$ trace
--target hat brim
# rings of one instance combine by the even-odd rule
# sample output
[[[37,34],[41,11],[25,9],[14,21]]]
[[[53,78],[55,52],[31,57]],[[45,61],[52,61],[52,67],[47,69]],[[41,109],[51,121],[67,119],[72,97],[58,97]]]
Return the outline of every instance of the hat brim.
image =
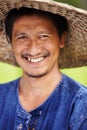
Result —
[[[67,37],[65,46],[64,48],[60,50],[59,64],[60,68],[67,68],[74,67],[83,66],[87,65],[87,11],[80,9],[74,7],[69,5],[53,1],[49,0],[14,0],[15,1],[9,0],[0,0],[0,28],[2,28],[3,27],[2,22],[4,19],[6,15],[11,9],[15,8],[26,7],[33,8],[41,10],[50,12],[56,14],[62,15],[62,16],[66,17],[69,22],[70,31],[69,32]],[[4,61],[15,64],[14,59],[10,54],[7,55],[8,54],[3,54],[2,58],[1,56],[0,59],[2,61]],[[7,46],[9,46],[6,41],[5,38],[0,38],[0,47],[3,41],[5,46],[6,43],[6,49],[8,49]],[[1,50],[1,46],[0,49],[0,56],[2,51]],[[10,49],[9,48],[9,53],[10,53]],[[2,37],[1,35],[0,37]],[[7,56],[7,58],[5,57]]]

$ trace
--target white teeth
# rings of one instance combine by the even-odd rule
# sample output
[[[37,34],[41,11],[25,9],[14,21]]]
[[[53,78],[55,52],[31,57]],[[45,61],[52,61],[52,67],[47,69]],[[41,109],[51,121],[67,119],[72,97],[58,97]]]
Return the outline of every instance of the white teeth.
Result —
[[[42,61],[44,58],[45,57],[35,58],[36,59],[32,58],[34,59],[28,57],[28,61],[31,62],[35,63],[38,62]]]

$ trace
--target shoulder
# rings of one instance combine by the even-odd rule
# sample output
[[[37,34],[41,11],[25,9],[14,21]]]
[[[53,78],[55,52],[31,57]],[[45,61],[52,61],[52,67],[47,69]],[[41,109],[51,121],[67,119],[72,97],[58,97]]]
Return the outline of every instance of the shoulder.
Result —
[[[19,79],[15,79],[17,80],[11,81],[7,83],[0,84],[0,115],[1,119],[0,122],[0,126],[3,126],[4,122],[9,119],[10,119],[10,117],[12,117],[11,119],[13,120],[12,118],[13,118],[15,117],[13,117],[14,115],[16,110],[17,101],[18,99],[17,100],[18,96],[17,90],[18,86],[17,88],[19,81]],[[12,115],[13,112],[14,114]]]
[[[0,95],[2,95],[4,93],[9,91],[13,89],[16,89],[17,85],[18,85],[19,79],[18,79],[5,83],[0,84]]]
[[[79,111],[81,107],[83,109],[84,108],[83,112],[85,113],[83,114],[86,114],[87,112],[87,87],[86,87],[78,82],[65,75],[64,74],[63,83],[63,88],[65,89],[67,96],[69,93],[69,98],[73,97],[72,98],[72,104],[74,107],[74,109],[75,107],[77,111]],[[86,111],[86,113],[84,112],[85,111]]]
[[[87,94],[87,87],[76,81],[69,77],[65,75],[63,75],[63,85],[65,89],[72,93],[76,94],[80,96],[84,94]]]
[[[79,111],[81,107],[84,107],[84,111],[85,109],[87,112],[87,87],[86,87],[78,82],[72,79],[65,75],[64,76],[64,87],[68,92],[68,94],[69,92],[71,97],[72,95],[72,103],[75,105],[73,106],[77,108],[77,111]]]
[[[65,83],[64,88],[70,93],[71,97],[73,94],[73,97],[71,107],[71,111],[70,124],[72,129],[77,129],[75,130],[79,129],[79,128],[83,122],[87,119],[87,88],[83,85],[72,79],[65,75],[64,78],[64,85]]]

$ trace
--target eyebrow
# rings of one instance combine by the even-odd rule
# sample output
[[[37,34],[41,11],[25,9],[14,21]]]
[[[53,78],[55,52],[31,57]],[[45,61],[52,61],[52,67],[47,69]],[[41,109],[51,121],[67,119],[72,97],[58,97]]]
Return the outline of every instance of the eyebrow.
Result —
[[[37,34],[42,34],[46,33],[50,35],[52,35],[52,31],[45,30],[37,32]],[[16,37],[20,36],[29,35],[25,32],[18,32],[17,34],[16,32],[14,36]]]
[[[38,34],[44,34],[42,33],[52,34],[52,31],[45,30],[43,31],[39,31]]]
[[[16,37],[22,35],[27,35],[27,33],[21,32],[19,33],[15,33],[14,37],[15,36]]]

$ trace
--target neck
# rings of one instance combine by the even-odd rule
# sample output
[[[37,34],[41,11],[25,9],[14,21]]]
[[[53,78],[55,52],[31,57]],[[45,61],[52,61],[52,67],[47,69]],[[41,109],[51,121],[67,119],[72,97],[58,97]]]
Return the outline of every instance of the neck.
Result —
[[[58,71],[53,71],[53,73],[49,73],[49,74],[42,76],[44,77],[36,78],[32,78],[25,74],[24,75],[21,79],[20,83],[19,92],[19,99],[21,104],[24,108],[25,110],[29,112],[30,111],[34,109],[42,103],[48,98],[55,88],[59,83],[61,79],[62,75],[60,71],[56,70]]]
[[[21,80],[20,83],[20,90],[21,92],[27,94],[28,96],[31,91],[34,95],[44,94],[42,93],[47,92],[48,92],[48,89],[50,92],[52,88],[53,90],[60,81],[62,76],[62,75],[60,71],[56,71],[56,74],[55,72],[51,74],[44,75],[43,77],[37,78],[32,78],[27,75],[24,75]]]

